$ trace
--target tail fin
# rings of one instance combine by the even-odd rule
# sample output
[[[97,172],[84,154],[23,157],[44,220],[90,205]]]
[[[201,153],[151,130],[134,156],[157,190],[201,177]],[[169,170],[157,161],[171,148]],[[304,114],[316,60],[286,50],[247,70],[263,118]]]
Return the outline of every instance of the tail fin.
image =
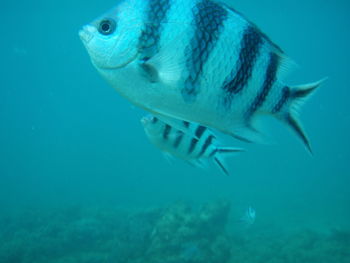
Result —
[[[226,147],[218,147],[215,152],[214,156],[214,160],[215,162],[225,175],[229,175],[229,173],[224,162],[222,158],[222,155],[230,155],[235,154],[241,152],[245,151],[244,150],[240,148]]]
[[[305,102],[314,92],[325,80],[325,79],[316,82],[304,85],[291,87],[286,87],[286,91],[284,95],[288,93],[288,98],[285,98],[286,105],[286,109],[277,114],[283,121],[287,123],[303,142],[308,150],[312,155],[312,150],[310,142],[300,122],[298,117],[300,108]],[[283,98],[280,100],[283,101]],[[282,105],[279,105],[280,108]]]

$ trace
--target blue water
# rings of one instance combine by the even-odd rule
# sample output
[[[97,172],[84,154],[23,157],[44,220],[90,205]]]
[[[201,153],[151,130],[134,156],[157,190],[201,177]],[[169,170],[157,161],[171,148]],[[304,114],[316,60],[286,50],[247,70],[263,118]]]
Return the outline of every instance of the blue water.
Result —
[[[0,262],[231,262],[350,262],[350,141],[349,80],[350,42],[350,3],[345,0],[263,0],[231,1],[231,5],[252,20],[298,64],[298,68],[289,75],[288,83],[301,84],[329,77],[326,83],[303,107],[301,118],[312,143],[315,156],[310,156],[298,139],[282,123],[267,119],[269,133],[274,142],[266,145],[249,145],[227,138],[229,144],[246,148],[247,152],[227,160],[232,176],[224,177],[215,166],[209,166],[206,170],[194,168],[180,161],[167,162],[160,152],[148,142],[139,121],[144,113],[119,96],[96,72],[77,34],[80,27],[113,6],[115,1],[20,1],[1,3],[0,15],[1,53],[0,125]],[[188,245],[176,246],[178,227],[161,222],[164,216],[178,213],[180,218],[191,217],[197,226],[201,206],[211,204],[216,207],[216,200],[226,200],[231,206],[225,230],[217,230],[214,225],[223,223],[214,220],[204,228],[197,228],[198,239],[193,238]],[[255,207],[257,215],[254,225],[248,228],[241,226],[237,221],[249,206]],[[145,242],[168,244],[169,238],[173,247],[145,247]],[[138,222],[128,228],[123,226],[125,218],[133,218]],[[177,209],[178,200],[194,209]],[[185,261],[169,254],[170,250],[187,257]],[[161,225],[170,235],[155,231]],[[218,244],[219,250],[204,244]],[[186,219],[179,219],[178,225],[185,224]],[[211,255],[211,248],[221,255]],[[214,234],[202,236],[204,230]],[[72,244],[68,245],[61,240],[70,240]],[[122,237],[127,230],[128,239]]]

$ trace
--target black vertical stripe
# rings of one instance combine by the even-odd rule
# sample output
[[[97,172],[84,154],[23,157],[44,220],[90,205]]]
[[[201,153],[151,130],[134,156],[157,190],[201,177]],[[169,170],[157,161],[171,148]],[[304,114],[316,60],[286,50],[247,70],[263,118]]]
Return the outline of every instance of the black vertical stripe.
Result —
[[[178,148],[178,147],[180,144],[183,138],[184,134],[183,132],[179,131],[178,130],[176,140],[174,142],[174,148]]]
[[[253,26],[249,25],[244,31],[240,46],[240,51],[237,62],[234,67],[226,78],[223,85],[223,89],[225,92],[224,101],[224,105],[229,108],[231,105],[234,95],[240,93],[248,83],[252,75],[255,63],[256,63],[262,43],[263,43],[261,33]]]
[[[152,123],[154,123],[154,124],[158,122],[158,118],[153,116],[152,119]]]
[[[206,151],[210,145],[211,145],[213,140],[215,137],[212,135],[208,136],[208,137],[203,145],[201,150],[199,154],[198,153],[198,158],[202,156]]]
[[[148,0],[148,5],[146,10],[147,14],[144,23],[144,27],[142,31],[141,35],[139,39],[139,51],[142,55],[141,59],[146,60],[151,57],[159,51],[159,47],[160,37],[163,29],[163,25],[167,18],[168,11],[170,10],[171,0]]]
[[[168,139],[169,134],[171,130],[171,126],[167,124],[166,123],[163,133],[163,139],[166,140]]]
[[[194,34],[186,51],[186,55],[189,56],[186,64],[188,71],[188,75],[186,78],[185,85],[181,92],[183,97],[186,102],[192,102],[200,91],[198,83],[203,70],[203,68],[208,59],[210,54],[215,47],[222,31],[223,25],[228,16],[227,10],[221,5],[209,0],[203,0],[198,2],[192,10],[194,23]]]
[[[265,40],[278,52],[282,54],[284,54],[284,51],[275,43],[264,33],[261,31],[256,27],[255,26],[255,30],[257,30],[261,37]],[[251,23],[251,22],[246,19],[244,15],[233,8],[229,6],[226,5],[226,9],[227,8],[234,13],[242,17],[249,23],[253,26],[255,25]]]
[[[286,103],[290,97],[290,91],[289,87],[286,86],[282,89],[280,98],[277,101],[272,110],[272,113],[276,113],[280,112],[283,107]]]
[[[184,126],[187,128],[189,128],[190,124],[189,122],[185,121],[183,121]]]
[[[197,146],[198,140],[196,138],[193,138],[191,141],[190,146],[188,150],[188,154],[190,154],[194,151],[196,144]]]
[[[268,95],[276,80],[276,76],[279,64],[280,59],[278,55],[274,53],[270,53],[270,56],[268,65],[265,74],[265,79],[263,85],[261,89],[258,93],[256,97],[246,113],[246,120],[249,121],[250,119],[258,109],[262,106],[266,99]]]
[[[198,139],[200,139],[202,135],[206,129],[206,127],[199,125],[198,124],[197,130],[196,128],[195,134]]]

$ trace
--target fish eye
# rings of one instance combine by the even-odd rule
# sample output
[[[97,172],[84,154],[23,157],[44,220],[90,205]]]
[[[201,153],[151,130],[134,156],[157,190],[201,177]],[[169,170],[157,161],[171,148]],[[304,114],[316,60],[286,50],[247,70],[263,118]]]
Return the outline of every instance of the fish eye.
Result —
[[[105,35],[109,35],[113,33],[114,32],[116,28],[116,24],[114,20],[112,19],[105,19],[100,22],[98,30],[101,34]]]

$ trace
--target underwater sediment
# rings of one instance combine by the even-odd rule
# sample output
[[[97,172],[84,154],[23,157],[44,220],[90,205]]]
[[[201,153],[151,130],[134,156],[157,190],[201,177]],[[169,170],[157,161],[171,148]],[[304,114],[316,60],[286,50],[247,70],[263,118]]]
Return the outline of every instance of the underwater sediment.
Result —
[[[59,209],[53,211],[37,210],[23,211],[9,215],[0,215],[0,262],[7,263],[42,263],[46,262],[110,263],[114,262],[121,263],[197,263],[201,262],[216,263],[257,262],[333,262],[342,263],[349,262],[350,256],[350,231],[335,229],[331,230],[327,233],[319,233],[309,230],[302,230],[289,234],[273,235],[263,227],[256,226],[245,233],[236,233],[228,228],[229,224],[234,223],[230,215],[231,205],[229,201],[216,201],[198,205],[192,205],[187,202],[178,202],[163,206],[138,210],[95,207],[84,208],[79,206]]]

